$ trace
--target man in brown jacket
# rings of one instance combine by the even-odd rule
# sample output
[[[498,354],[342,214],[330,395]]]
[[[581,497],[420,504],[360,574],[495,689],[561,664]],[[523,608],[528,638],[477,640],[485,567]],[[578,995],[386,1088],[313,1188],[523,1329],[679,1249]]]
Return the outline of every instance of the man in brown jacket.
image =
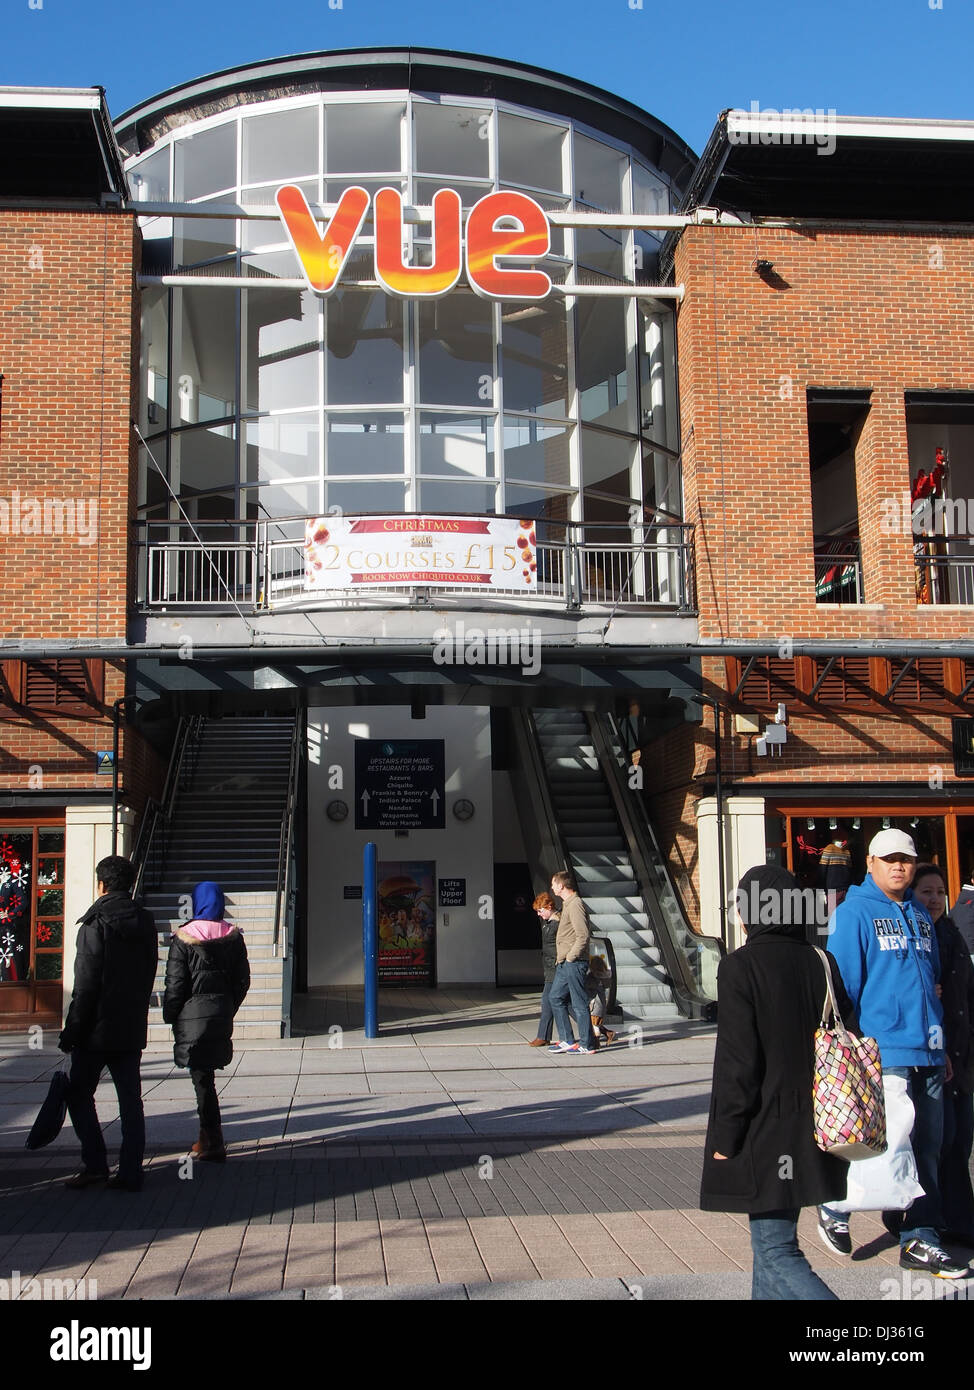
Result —
[[[587,912],[572,874],[561,870],[551,878],[551,892],[563,902],[556,942],[557,971],[548,997],[561,1041],[549,1050],[588,1054],[596,1051],[597,1043],[592,1029],[585,980],[588,971],[590,926]],[[570,1044],[571,1028],[567,1003],[569,997],[578,1032],[578,1042]]]

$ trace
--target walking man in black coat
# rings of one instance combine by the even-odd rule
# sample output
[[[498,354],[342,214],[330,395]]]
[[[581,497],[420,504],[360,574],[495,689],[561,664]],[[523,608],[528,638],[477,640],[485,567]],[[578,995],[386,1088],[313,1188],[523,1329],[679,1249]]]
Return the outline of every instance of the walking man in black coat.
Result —
[[[64,1185],[74,1190],[102,1183],[113,1189],[136,1191],[142,1187],[145,1131],[140,1072],[141,1053],[146,1044],[148,1010],[158,959],[157,931],[151,915],[130,897],[135,871],[131,862],[118,856],[108,856],[96,865],[98,898],[80,920],[72,998],[59,1042],[60,1050],[72,1053],[68,1110],[82,1147],[83,1168]],[[109,1179],[106,1147],[97,1116],[94,1095],[100,1076],[107,1065],[118,1096],[122,1137],[117,1174]]]

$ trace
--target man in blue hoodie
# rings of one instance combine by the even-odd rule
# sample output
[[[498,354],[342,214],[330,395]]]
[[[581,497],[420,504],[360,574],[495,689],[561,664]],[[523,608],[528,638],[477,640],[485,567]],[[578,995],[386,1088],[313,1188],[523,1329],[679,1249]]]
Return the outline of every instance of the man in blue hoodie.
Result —
[[[830,948],[859,1019],[861,1033],[878,1040],[884,1074],[903,1076],[916,1113],[911,1138],[919,1182],[925,1193],[904,1212],[900,1231],[900,1267],[954,1280],[969,1273],[940,1248],[937,1227],[941,1221],[937,1174],[943,1122],[943,1089],[945,1062],[942,1009],[938,993],[939,959],[934,929],[922,906],[907,899],[918,859],[912,838],[902,831],[888,828],[873,837],[868,850],[865,882],[851,888],[830,922]],[[819,1233],[826,1246],[839,1254],[852,1254],[847,1215],[824,1206],[819,1209]],[[883,1213],[888,1230],[896,1230],[899,1213]]]

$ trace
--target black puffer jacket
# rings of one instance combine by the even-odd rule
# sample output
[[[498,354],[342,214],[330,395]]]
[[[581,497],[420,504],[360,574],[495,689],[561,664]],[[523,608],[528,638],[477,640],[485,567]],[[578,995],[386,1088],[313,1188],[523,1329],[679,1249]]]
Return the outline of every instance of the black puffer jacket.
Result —
[[[968,1096],[974,1093],[974,969],[964,940],[950,916],[944,914],[935,925],[941,970],[944,1042],[953,1067],[952,1089]]]
[[[250,987],[249,961],[243,937],[237,927],[228,925],[226,935],[201,941],[185,928],[174,933],[167,963],[163,1018],[174,1027],[174,1063],[179,1067],[209,1070],[225,1067],[232,1058],[233,1019]]]
[[[158,960],[158,935],[151,913],[136,905],[127,893],[109,892],[97,899],[80,920],[72,997],[59,1043],[64,1052],[76,1047],[94,1051],[141,1051],[146,1046],[148,1009]]]

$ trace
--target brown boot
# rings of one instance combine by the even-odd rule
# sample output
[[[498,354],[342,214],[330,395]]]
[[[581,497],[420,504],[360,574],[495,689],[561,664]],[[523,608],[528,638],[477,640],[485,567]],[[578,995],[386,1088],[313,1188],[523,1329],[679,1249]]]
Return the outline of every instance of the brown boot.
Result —
[[[226,1162],[227,1153],[222,1134],[222,1128],[218,1125],[213,1130],[201,1129],[200,1133],[199,1148],[197,1156],[200,1161]]]
[[[189,1153],[195,1158],[199,1157],[201,1150],[204,1146],[204,1132],[201,1126],[199,1136],[189,1149]]]

